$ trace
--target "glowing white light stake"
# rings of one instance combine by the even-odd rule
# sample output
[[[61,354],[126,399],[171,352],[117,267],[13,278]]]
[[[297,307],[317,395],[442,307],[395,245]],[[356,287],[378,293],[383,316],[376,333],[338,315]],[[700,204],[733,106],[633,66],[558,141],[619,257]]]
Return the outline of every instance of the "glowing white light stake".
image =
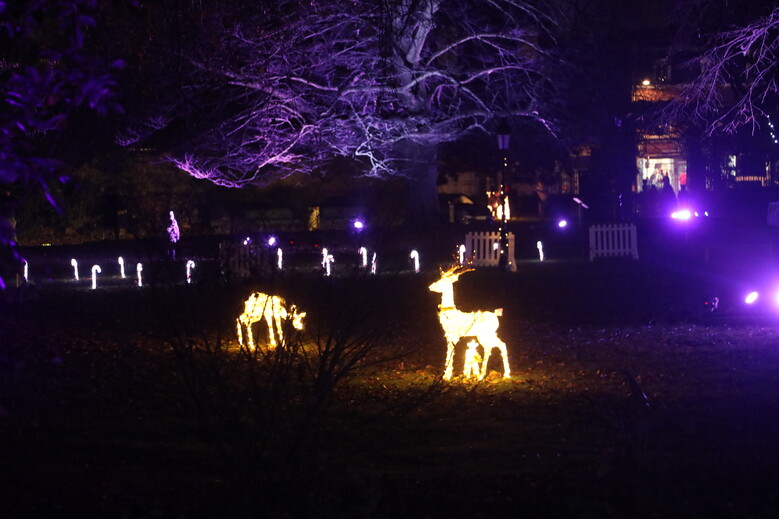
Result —
[[[24,263],[23,268],[23,276],[26,284],[28,281],[28,277],[29,265],[27,261],[28,260],[23,260]]]
[[[334,260],[333,256],[328,254],[324,259],[324,264],[325,268],[326,276],[330,276],[331,274],[331,265],[334,261]]]
[[[192,260],[188,260],[186,263],[186,281],[189,285],[191,282],[191,274],[192,270],[195,268],[195,262]]]
[[[363,268],[367,267],[367,249],[364,247],[360,247],[359,251],[358,251],[361,257],[362,262],[362,266]]]
[[[246,329],[248,348],[254,350],[255,344],[251,325],[264,319],[268,328],[268,349],[275,349],[284,335],[284,323],[289,321],[295,330],[303,330],[303,318],[307,316],[305,312],[298,312],[295,305],[288,305],[284,299],[278,296],[256,292],[251,294],[245,303],[245,310],[236,320],[237,333],[239,344],[243,347],[243,328]]]
[[[326,267],[327,259],[329,254],[327,248],[323,248],[322,251],[322,259],[321,263],[322,267]]]
[[[536,244],[538,251],[539,255],[539,259],[540,261],[544,261],[544,256],[543,245],[541,241],[537,241],[537,244]]]
[[[465,254],[466,248],[464,244],[461,244],[458,249],[459,257],[459,264],[463,266],[465,259]]]
[[[414,269],[415,273],[418,273],[420,269],[419,260],[419,254],[417,250],[412,250],[410,254],[410,258],[414,261]]]
[[[278,270],[282,270],[283,266],[283,253],[281,248],[277,248],[277,266]]]
[[[75,281],[79,281],[78,263],[76,259],[71,259],[70,263],[74,270],[74,279]]]
[[[141,263],[137,263],[136,267],[137,279],[137,285],[138,287],[142,287],[142,275],[143,267]]]
[[[430,291],[441,293],[441,302],[438,314],[447,344],[447,350],[444,379],[452,379],[454,367],[455,346],[462,337],[472,337],[482,346],[484,353],[478,380],[485,378],[490,355],[493,349],[497,348],[501,353],[503,360],[503,377],[507,379],[510,375],[506,344],[496,336],[499,323],[498,317],[502,316],[503,309],[497,309],[491,312],[487,311],[463,312],[456,308],[453,293],[453,285],[463,273],[473,270],[469,268],[454,266],[446,271],[441,271],[441,278],[429,286]],[[470,373],[473,369],[476,352],[474,346],[469,358],[470,366],[466,366]]]
[[[120,275],[122,279],[125,279],[125,267],[123,257],[118,257],[118,261],[120,268]]]
[[[376,274],[377,270],[377,255],[374,251],[372,258],[371,265],[371,274]]]
[[[93,265],[91,270],[92,274],[92,289],[96,289],[97,287],[97,273],[101,273],[101,269],[99,265]]]

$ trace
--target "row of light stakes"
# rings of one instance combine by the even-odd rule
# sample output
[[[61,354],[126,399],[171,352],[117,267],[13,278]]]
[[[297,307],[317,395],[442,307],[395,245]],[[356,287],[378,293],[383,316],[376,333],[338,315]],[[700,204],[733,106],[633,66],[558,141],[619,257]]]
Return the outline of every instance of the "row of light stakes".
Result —
[[[100,265],[92,265],[91,272],[92,289],[97,289],[97,274],[103,273]],[[191,259],[186,262],[186,282],[191,285],[192,273],[195,268],[195,262]],[[142,263],[136,263],[136,283],[138,287],[143,287],[143,282],[142,277],[143,267]],[[79,272],[78,261],[74,258],[69,262],[73,268],[74,280],[79,282]],[[117,261],[120,267],[120,277],[126,280],[125,263],[123,257],[118,257]],[[25,275],[25,280],[27,279]]]

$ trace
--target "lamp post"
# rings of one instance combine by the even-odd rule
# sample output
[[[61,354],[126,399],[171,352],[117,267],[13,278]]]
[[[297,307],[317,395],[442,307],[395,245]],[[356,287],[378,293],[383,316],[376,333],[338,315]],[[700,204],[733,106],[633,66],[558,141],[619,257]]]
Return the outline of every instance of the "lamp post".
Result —
[[[509,182],[509,167],[508,156],[509,150],[511,129],[505,119],[501,121],[496,130],[498,144],[498,148],[501,152],[503,157],[503,167],[499,174],[499,181],[501,212],[499,228],[499,245],[500,249],[499,264],[499,269],[508,270],[508,250],[507,229],[508,215],[507,192],[507,186]]]

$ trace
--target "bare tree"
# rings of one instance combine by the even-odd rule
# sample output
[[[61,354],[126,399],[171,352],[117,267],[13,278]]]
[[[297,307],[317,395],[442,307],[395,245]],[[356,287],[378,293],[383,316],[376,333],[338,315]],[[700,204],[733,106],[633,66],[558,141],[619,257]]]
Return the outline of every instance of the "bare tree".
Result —
[[[456,139],[468,131],[485,131],[497,117],[530,118],[552,129],[553,123],[544,117],[543,102],[552,87],[545,71],[554,43],[553,33],[560,15],[542,2],[522,0],[492,0],[484,2],[460,2],[441,0],[319,0],[303,3],[287,0],[258,7],[230,10],[216,1],[194,46],[184,54],[185,75],[181,90],[118,139],[124,145],[169,132],[181,138],[170,154],[170,160],[190,175],[230,187],[260,184],[294,173],[310,174],[334,157],[348,157],[362,163],[368,176],[381,177],[417,170],[413,163],[435,163],[435,145]]]
[[[716,131],[733,132],[745,126],[751,126],[753,132],[764,122],[770,111],[777,108],[777,54],[779,50],[779,8],[775,8],[768,15],[757,19],[751,23],[713,35],[709,48],[690,63],[701,71],[694,81],[687,84],[666,110],[666,114],[677,120],[690,119],[705,123],[709,133]]]

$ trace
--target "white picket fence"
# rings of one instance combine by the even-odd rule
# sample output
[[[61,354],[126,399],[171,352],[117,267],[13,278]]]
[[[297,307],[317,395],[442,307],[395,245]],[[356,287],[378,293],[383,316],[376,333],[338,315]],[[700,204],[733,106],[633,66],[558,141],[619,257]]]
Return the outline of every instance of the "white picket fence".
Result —
[[[486,266],[495,267],[499,266],[500,258],[500,232],[471,232],[466,234],[465,240],[466,256],[470,264],[474,266]],[[513,271],[516,270],[515,249],[515,238],[514,233],[507,233],[508,249],[508,268]]]
[[[638,259],[637,235],[635,224],[629,223],[618,223],[616,224],[603,224],[590,226],[589,231],[589,239],[590,261],[594,260],[597,257],[614,257],[629,256],[634,259]]]

